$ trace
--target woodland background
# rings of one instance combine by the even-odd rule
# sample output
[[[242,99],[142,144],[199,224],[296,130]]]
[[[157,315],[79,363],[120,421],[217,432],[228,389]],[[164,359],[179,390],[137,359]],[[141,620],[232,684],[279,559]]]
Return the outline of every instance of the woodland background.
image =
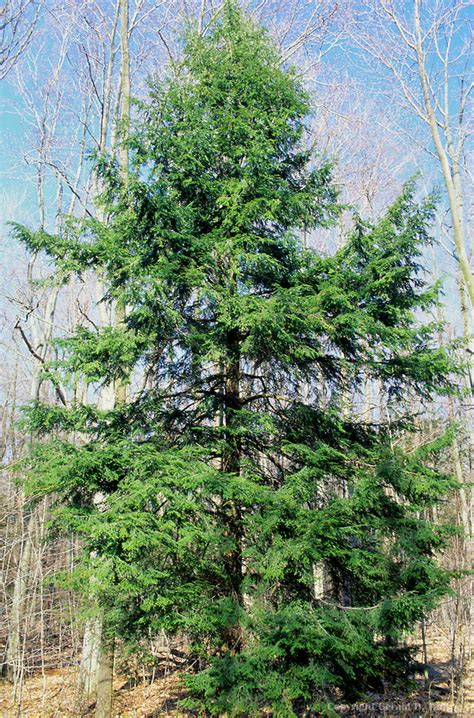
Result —
[[[135,111],[129,97],[146,97],[148,76],[163,77],[171,60],[180,53],[180,27],[192,18],[203,35],[220,11],[220,3],[210,0],[65,0],[7,0],[0,8],[1,135],[0,140],[2,284],[0,290],[0,338],[2,361],[0,380],[0,448],[2,461],[0,483],[0,656],[8,682],[8,691],[20,715],[38,715],[28,707],[28,678],[33,675],[42,677],[37,706],[49,702],[48,679],[52,672],[80,665],[88,676],[94,628],[84,614],[78,597],[48,581],[57,570],[74,566],[79,547],[74,539],[45,543],[48,501],[31,512],[18,485],[17,463],[31,439],[18,425],[20,406],[35,398],[63,404],[71,399],[66,390],[49,382],[41,370],[53,354],[52,338],[93,322],[109,323],[112,309],[100,301],[103,291],[98,277],[74,278],[61,287],[47,280],[51,270],[42,254],[28,255],[10,235],[10,220],[59,234],[64,215],[95,215],[98,189],[90,158],[91,151],[118,153],[118,123]],[[314,107],[310,137],[323,157],[331,158],[344,202],[353,203],[368,217],[378,217],[399,192],[405,181],[417,173],[420,195],[438,187],[440,195],[434,231],[436,241],[423,258],[429,277],[443,282],[444,298],[440,317],[447,325],[440,342],[465,337],[465,357],[472,370],[464,379],[468,390],[474,382],[474,342],[472,336],[474,297],[472,215],[472,5],[462,0],[339,0],[253,0],[242,5],[271,32],[285,62],[298,66]],[[427,626],[420,627],[420,641],[427,652],[426,635],[432,639],[431,650],[448,665],[450,700],[461,716],[468,691],[467,667],[472,656],[472,581],[466,576],[458,581],[458,595],[446,600]],[[456,521],[464,530],[443,560],[452,568],[472,568],[474,439],[472,409],[468,393],[433,407],[426,426],[441,416],[457,420],[460,426],[452,446],[452,469],[462,485],[453,509]],[[307,241],[327,253],[341,244],[345,225],[344,216],[338,229],[314,233]],[[78,384],[75,396],[85,403],[107,404],[107,396]],[[367,411],[383,411],[377,391],[368,389]],[[81,689],[86,698],[95,690],[84,678]],[[157,656],[165,653],[165,643],[156,646]]]

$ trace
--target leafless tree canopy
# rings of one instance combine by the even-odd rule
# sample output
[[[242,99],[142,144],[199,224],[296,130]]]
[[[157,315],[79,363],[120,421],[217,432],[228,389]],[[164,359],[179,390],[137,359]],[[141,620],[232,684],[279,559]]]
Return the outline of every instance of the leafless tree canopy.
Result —
[[[34,35],[45,0],[7,0],[0,8],[0,80],[5,77],[28,47]]]

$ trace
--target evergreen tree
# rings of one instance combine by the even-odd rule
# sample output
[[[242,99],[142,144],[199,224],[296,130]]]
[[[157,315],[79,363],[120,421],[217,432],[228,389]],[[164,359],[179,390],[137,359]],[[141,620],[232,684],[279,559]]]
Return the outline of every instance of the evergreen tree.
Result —
[[[408,398],[428,399],[450,391],[451,356],[435,345],[435,324],[420,325],[415,316],[435,303],[437,291],[424,284],[420,259],[432,211],[431,201],[416,205],[411,184],[375,225],[357,220],[343,249],[328,257],[302,245],[300,230],[331,226],[341,211],[328,163],[316,163],[303,146],[309,101],[293,70],[282,69],[278,55],[263,31],[247,22],[233,3],[226,4],[222,19],[206,37],[188,34],[183,60],[167,83],[152,85],[150,100],[140,106],[141,118],[129,141],[131,168],[126,187],[112,159],[100,158],[107,226],[94,222],[62,239],[16,227],[17,235],[31,247],[48,251],[62,271],[101,268],[114,298],[127,309],[125,325],[97,330],[83,329],[59,343],[64,357],[47,371],[83,375],[90,384],[147,378],[128,403],[107,411],[76,406],[67,409],[34,404],[26,411],[30,428],[45,437],[35,445],[27,487],[33,497],[51,494],[57,499],[52,530],[73,532],[83,539],[85,559],[75,575],[78,587],[93,573],[92,587],[115,633],[132,642],[161,630],[188,637],[191,653],[200,656],[200,671],[188,677],[189,702],[215,714],[295,716],[308,707],[326,711],[336,688],[349,700],[387,679],[409,675],[409,654],[399,642],[448,590],[449,578],[434,556],[445,545],[450,529],[426,521],[424,510],[442,500],[453,487],[452,479],[434,466],[450,436],[404,452],[402,437],[415,429]],[[366,377],[379,382],[389,407],[386,418],[360,419],[352,403]],[[81,432],[80,446],[64,438],[69,431]]]

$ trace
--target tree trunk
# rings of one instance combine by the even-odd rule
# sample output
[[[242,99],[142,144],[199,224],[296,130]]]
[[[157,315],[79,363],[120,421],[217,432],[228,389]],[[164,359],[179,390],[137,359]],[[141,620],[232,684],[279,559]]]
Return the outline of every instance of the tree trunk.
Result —
[[[10,619],[8,629],[6,660],[6,675],[14,684],[15,696],[24,673],[23,659],[24,661],[22,636],[25,630],[25,617],[28,594],[28,583],[32,557],[38,544],[38,527],[41,520],[39,507],[34,508],[27,518],[24,517],[25,511],[23,494],[21,494],[19,511],[20,515],[21,529],[20,551],[13,590]],[[44,316],[46,329],[41,327],[34,314],[29,317],[29,324],[32,336],[32,345],[40,358],[43,362],[48,354],[57,302],[59,287],[55,286],[47,298]],[[39,400],[42,381],[41,371],[42,365],[41,361],[34,359],[30,391],[31,400]],[[29,270],[32,272],[32,263]],[[26,334],[22,333],[23,339]]]
[[[113,685],[114,642],[114,638],[102,635],[101,648],[99,655],[99,660],[97,682],[97,692],[95,718],[110,718],[112,711]]]
[[[78,702],[80,711],[87,709],[90,703],[95,699],[97,687],[100,657],[100,652],[102,628],[102,620],[98,617],[90,618],[86,621],[83,639],[81,660],[78,685]]]
[[[455,245],[461,274],[471,302],[471,312],[474,307],[474,277],[466,250],[466,241],[464,228],[463,203],[459,167],[457,161],[450,163],[448,154],[443,144],[431,98],[429,81],[425,65],[425,58],[422,43],[422,33],[420,17],[420,0],[415,1],[415,22],[416,52],[420,81],[427,118],[436,150],[441,166],[449,203],[452,220]]]
[[[129,159],[128,147],[125,141],[127,138],[130,119],[130,70],[129,47],[129,0],[120,0],[121,16],[121,31],[120,35],[121,55],[121,103],[122,141],[120,147],[120,170],[123,181],[126,181],[128,177],[128,165]]]
[[[13,682],[15,695],[24,671],[23,660],[22,640],[25,606],[27,597],[28,581],[31,559],[34,548],[33,544],[35,535],[36,516],[33,512],[27,523],[26,535],[22,543],[20,553],[13,590],[6,656],[6,675]]]
[[[110,718],[112,711],[114,644],[114,639],[105,637],[103,619],[97,618],[87,623],[84,637],[81,667],[80,693],[82,701],[90,701],[96,694],[96,718]],[[120,82],[122,137],[119,155],[120,174],[125,183],[128,178],[128,148],[124,142],[127,137],[130,117],[130,69],[129,46],[129,0],[119,0],[120,22],[121,73]],[[122,382],[118,382],[112,387],[105,388],[107,396],[103,398],[104,404],[111,405],[126,403],[127,396],[126,385]],[[116,306],[115,311],[115,326],[123,324],[125,317],[125,309]],[[105,145],[108,114],[104,121],[105,126],[100,134]],[[113,60],[113,38],[115,34],[116,22],[114,22],[110,59],[111,64]],[[108,82],[108,95],[110,91],[110,82]]]

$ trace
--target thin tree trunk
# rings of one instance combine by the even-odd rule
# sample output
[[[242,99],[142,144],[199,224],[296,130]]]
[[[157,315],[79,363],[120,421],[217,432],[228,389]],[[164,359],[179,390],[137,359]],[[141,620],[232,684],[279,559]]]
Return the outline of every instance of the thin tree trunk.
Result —
[[[129,0],[120,0],[121,18],[121,30],[120,34],[121,54],[121,123],[122,139],[120,147],[120,169],[124,182],[128,177],[128,146],[126,142],[128,136],[128,132],[130,120],[130,69],[129,46]]]
[[[21,547],[13,589],[10,618],[8,628],[6,663],[6,674],[14,684],[14,690],[16,695],[22,682],[24,671],[23,660],[24,662],[23,640],[26,609],[27,605],[29,574],[31,566],[32,555],[36,553],[38,529],[41,519],[39,515],[40,508],[36,506],[25,521],[24,516],[25,511],[23,494],[21,494],[19,511],[21,516]],[[48,354],[57,302],[59,287],[53,287],[46,303],[43,327],[36,320],[33,314],[30,318],[30,326],[32,334],[32,344],[40,359],[45,360]],[[34,358],[33,373],[30,391],[30,400],[38,400],[40,396],[42,362]]]
[[[14,690],[15,696],[23,674],[23,662],[22,637],[23,619],[25,611],[25,605],[27,597],[28,581],[35,531],[36,517],[34,513],[28,520],[26,535],[22,544],[15,578],[10,617],[6,659],[6,675],[14,683]]]
[[[440,134],[437,120],[431,99],[429,82],[425,65],[425,58],[422,43],[422,33],[420,15],[420,0],[415,0],[415,23],[416,53],[420,80],[427,117],[435,147],[441,166],[448,197],[453,226],[454,239],[461,274],[470,298],[471,308],[474,308],[474,277],[467,254],[463,212],[463,202],[460,179],[460,172],[457,160],[450,165],[448,154],[443,144]]]

